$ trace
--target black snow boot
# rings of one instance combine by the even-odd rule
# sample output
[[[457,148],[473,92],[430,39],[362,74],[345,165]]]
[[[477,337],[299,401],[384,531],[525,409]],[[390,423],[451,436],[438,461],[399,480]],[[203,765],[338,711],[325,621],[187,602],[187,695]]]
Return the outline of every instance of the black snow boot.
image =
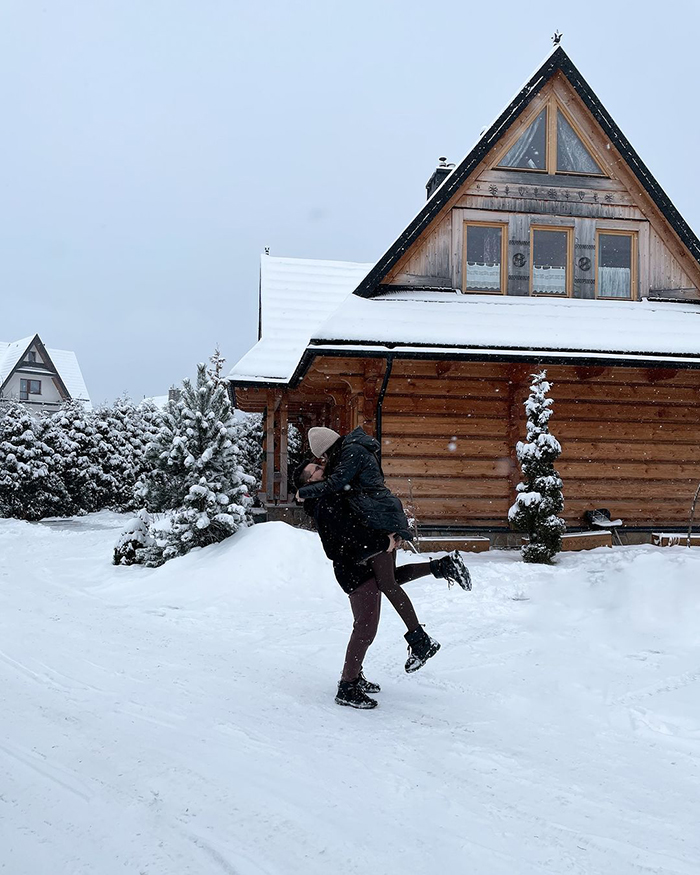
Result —
[[[380,685],[374,682],[367,680],[364,675],[362,670],[361,670],[357,680],[358,684],[363,692],[373,694],[379,693],[381,689]]]
[[[340,705],[348,706],[359,709],[370,709],[374,708],[378,705],[377,701],[368,696],[360,687],[359,678],[353,681],[340,681],[338,685],[338,690],[335,698],[335,702]]]
[[[471,591],[472,587],[471,575],[460,554],[457,550],[439,559],[430,560],[430,568],[433,575],[437,578],[445,578],[448,582],[448,586],[452,586],[455,582],[463,589],[467,591]]]
[[[427,660],[436,654],[440,648],[440,644],[429,636],[420,625],[415,631],[406,633],[404,637],[408,643],[409,655],[405,665],[405,672],[410,673],[415,672],[423,666]]]

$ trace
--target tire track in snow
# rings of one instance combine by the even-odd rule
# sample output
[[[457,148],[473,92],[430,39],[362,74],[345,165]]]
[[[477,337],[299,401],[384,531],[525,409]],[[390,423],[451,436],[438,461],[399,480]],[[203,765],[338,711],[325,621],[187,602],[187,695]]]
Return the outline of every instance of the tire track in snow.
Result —
[[[85,784],[77,779],[69,770],[51,763],[47,760],[46,756],[35,751],[24,749],[4,742],[0,744],[0,752],[11,760],[18,762],[48,781],[52,782],[87,802],[91,801],[94,794],[90,793]]]

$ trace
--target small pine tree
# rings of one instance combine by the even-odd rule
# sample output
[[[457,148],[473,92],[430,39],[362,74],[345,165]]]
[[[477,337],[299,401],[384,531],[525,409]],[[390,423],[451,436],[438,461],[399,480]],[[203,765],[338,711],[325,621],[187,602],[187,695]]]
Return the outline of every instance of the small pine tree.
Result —
[[[245,474],[240,465],[240,454],[234,439],[238,432],[225,385],[221,382],[210,378],[204,365],[199,364],[196,387],[185,379],[179,409],[180,421],[172,439],[172,456],[184,466],[183,486],[185,493],[181,505],[170,516],[170,527],[163,530],[162,537],[157,537],[156,543],[142,552],[142,561],[149,565],[157,565],[194,548],[218,542],[235,533],[240,527],[248,524],[251,501],[248,487],[253,485],[253,479]]]
[[[561,445],[549,432],[549,420],[552,415],[552,399],[545,397],[551,388],[546,379],[546,370],[533,374],[529,397],[525,403],[527,418],[527,442],[518,442],[516,449],[524,480],[518,485],[516,501],[510,509],[508,516],[511,527],[528,535],[530,541],[522,548],[523,561],[534,563],[551,563],[554,557],[561,549],[562,535],[565,530],[565,522],[558,515],[563,509],[562,481],[552,465],[561,453]]]
[[[188,491],[186,459],[182,438],[183,424],[183,401],[181,397],[176,400],[169,400],[158,419],[151,420],[151,424],[157,431],[145,448],[143,472],[136,485],[136,494],[137,502],[144,505],[151,513],[159,513],[181,506]]]
[[[53,450],[42,438],[42,423],[34,418],[24,405],[10,401],[0,407],[0,516],[34,521],[49,516],[65,514],[69,501],[60,474],[60,461]]]
[[[141,509],[133,519],[129,521],[117,540],[114,547],[113,560],[113,565],[131,565],[137,562],[137,551],[149,548],[155,542],[149,531],[151,519],[147,511]]]
[[[48,421],[43,439],[61,459],[61,475],[70,500],[70,513],[87,513],[97,511],[109,505],[114,492],[114,479],[106,467],[106,458],[109,448],[104,438],[105,426],[100,417],[85,409],[80,401],[71,401],[64,404]]]
[[[304,457],[304,449],[301,430],[292,423],[288,424],[288,491],[293,496],[296,491],[296,487],[292,481],[295,470],[302,461]]]
[[[251,494],[257,494],[261,488],[262,478],[263,432],[262,415],[258,413],[250,413],[237,421],[238,430],[237,441],[240,453],[240,462],[244,472],[253,479],[254,483],[251,487]]]

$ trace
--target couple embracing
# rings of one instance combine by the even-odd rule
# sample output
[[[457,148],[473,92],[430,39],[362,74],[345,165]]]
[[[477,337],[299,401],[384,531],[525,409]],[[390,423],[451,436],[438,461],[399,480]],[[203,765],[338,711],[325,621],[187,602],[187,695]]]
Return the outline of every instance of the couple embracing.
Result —
[[[367,694],[380,692],[379,685],[367,680],[363,673],[364,658],[376,635],[380,616],[381,594],[385,595],[405,624],[409,656],[404,668],[409,673],[417,670],[440,649],[440,644],[429,636],[421,626],[411,601],[402,586],[410,581],[429,575],[459,584],[465,590],[471,590],[470,575],[459,553],[455,552],[438,559],[396,567],[396,550],[402,543],[413,539],[401,502],[385,485],[379,458],[379,443],[359,427],[344,437],[329,428],[317,427],[309,429],[308,440],[314,459],[303,462],[294,473],[297,501],[303,501],[305,511],[313,517],[326,554],[332,561],[337,581],[349,597],[354,621],[335,701],[339,704],[364,709],[375,708],[378,702]]]

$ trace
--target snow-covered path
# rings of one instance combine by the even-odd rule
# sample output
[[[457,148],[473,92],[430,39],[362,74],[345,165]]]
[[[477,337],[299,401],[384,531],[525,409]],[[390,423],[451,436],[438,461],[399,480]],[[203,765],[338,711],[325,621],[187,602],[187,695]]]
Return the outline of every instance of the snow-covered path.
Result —
[[[479,875],[678,873],[697,875],[700,868],[700,550],[629,548],[563,556],[557,568],[525,567],[514,554],[494,553],[471,557],[475,591],[469,595],[429,578],[409,584],[422,620],[444,648],[419,674],[405,675],[403,629],[387,607],[365,671],[384,686],[378,710],[363,713],[335,706],[333,696],[349,626],[349,608],[313,535],[277,523],[254,527],[223,543],[151,570],[110,566],[111,547],[124,518],[104,513],[77,520],[35,525],[0,519],[0,683],[4,699],[0,733],[0,870],[15,875],[219,875],[291,875],[437,872]]]

